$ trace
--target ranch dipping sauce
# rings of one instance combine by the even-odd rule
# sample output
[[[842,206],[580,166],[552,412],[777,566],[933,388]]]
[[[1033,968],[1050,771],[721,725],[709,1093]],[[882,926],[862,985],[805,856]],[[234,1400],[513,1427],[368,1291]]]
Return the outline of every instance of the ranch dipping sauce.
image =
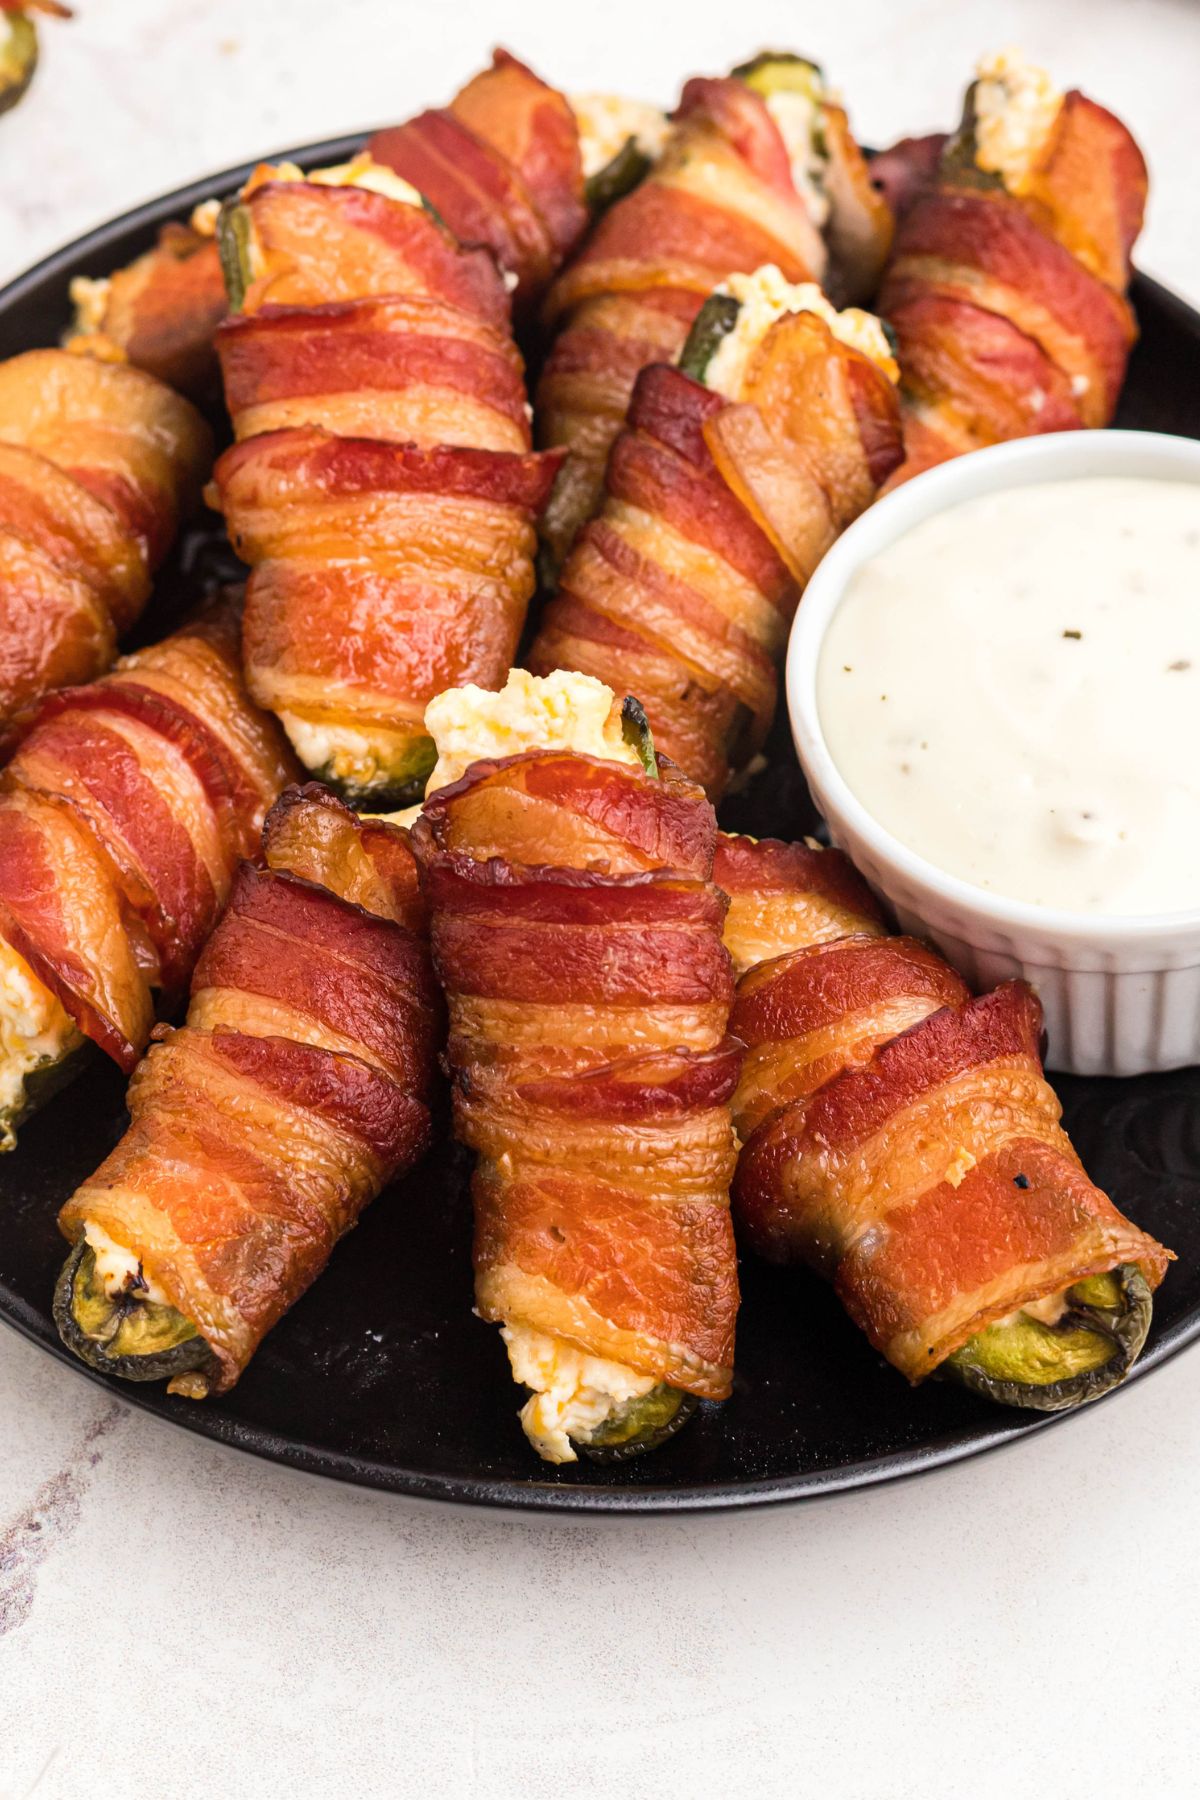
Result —
[[[1061,910],[1104,915],[1150,915],[1200,908],[1200,483],[1140,477],[1091,477],[1010,488],[964,502],[920,523],[857,570],[827,628],[819,657],[817,695],[821,726],[834,763],[860,802],[892,835],[936,867],[998,895]]]

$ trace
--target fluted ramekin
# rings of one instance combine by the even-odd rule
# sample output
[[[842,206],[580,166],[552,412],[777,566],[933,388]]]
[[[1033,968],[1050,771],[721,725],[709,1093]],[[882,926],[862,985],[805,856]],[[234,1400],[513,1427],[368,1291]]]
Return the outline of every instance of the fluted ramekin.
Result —
[[[1032,982],[1045,1010],[1050,1068],[1082,1074],[1128,1075],[1200,1063],[1200,909],[1157,915],[1106,916],[1053,909],[995,895],[940,869],[893,837],[857,798],[835,764],[821,728],[816,677],[824,633],[857,569],[929,516],[988,492],[1049,481],[1095,476],[1132,476],[1200,482],[1200,441],[1154,433],[1091,431],[1037,437],[976,452],[924,473],[869,509],[829,551],[809,583],[793,627],[787,661],[787,696],[794,739],[810,788],[835,840],[889,904],[904,930],[932,939],[972,985],[981,990],[1015,974]]]

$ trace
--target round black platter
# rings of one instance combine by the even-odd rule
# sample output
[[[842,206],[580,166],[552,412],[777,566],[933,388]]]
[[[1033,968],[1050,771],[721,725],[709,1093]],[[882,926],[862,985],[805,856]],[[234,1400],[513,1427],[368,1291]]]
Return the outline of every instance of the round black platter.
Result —
[[[385,1193],[336,1253],[328,1270],[264,1343],[238,1388],[219,1401],[198,1404],[90,1374],[61,1348],[48,1306],[64,1247],[54,1222],[58,1207],[115,1142],[124,1126],[123,1079],[101,1060],[23,1128],[18,1151],[0,1160],[0,1315],[34,1341],[136,1405],[224,1443],[313,1472],[415,1496],[522,1509],[639,1513],[761,1504],[826,1494],[917,1472],[998,1446],[1056,1421],[1004,1410],[936,1381],[914,1391],[870,1349],[828,1290],[809,1276],[744,1261],[735,1393],[722,1407],[705,1406],[676,1440],[644,1460],[612,1469],[581,1463],[558,1472],[535,1461],[516,1422],[518,1400],[498,1334],[471,1312],[470,1215],[466,1159],[450,1145],[437,1150],[405,1183]],[[1130,1215],[1180,1254],[1157,1298],[1154,1327],[1133,1383],[1200,1334],[1200,1069],[1119,1082],[1060,1078],[1067,1125],[1090,1172]],[[152,202],[61,250],[0,294],[0,357],[56,341],[68,320],[71,277],[104,274],[149,247],[160,225],[210,195],[232,193],[249,171],[242,168]],[[1132,291],[1141,326],[1118,423],[1200,437],[1200,317],[1157,284],[1139,275]],[[723,816],[731,828],[795,837],[817,822],[783,728],[778,728],[769,770]],[[165,630],[213,556],[214,533],[200,528],[185,543],[142,630],[147,637]],[[287,153],[309,165],[341,160],[361,145],[355,137]]]

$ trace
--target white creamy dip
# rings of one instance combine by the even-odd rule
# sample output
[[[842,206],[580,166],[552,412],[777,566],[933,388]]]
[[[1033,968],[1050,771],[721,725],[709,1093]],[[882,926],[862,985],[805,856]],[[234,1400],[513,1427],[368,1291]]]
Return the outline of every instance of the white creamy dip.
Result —
[[[1200,906],[1200,484],[1133,477],[1095,477],[1013,488],[974,499],[924,521],[858,569],[825,634],[817,674],[821,726],[834,761],[860,802],[895,837],[942,870],[1006,897],[1079,913],[1150,915]]]

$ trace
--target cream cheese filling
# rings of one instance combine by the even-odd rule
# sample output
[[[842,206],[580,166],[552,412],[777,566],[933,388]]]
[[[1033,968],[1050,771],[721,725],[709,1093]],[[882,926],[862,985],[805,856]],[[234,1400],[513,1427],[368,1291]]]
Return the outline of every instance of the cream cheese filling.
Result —
[[[0,939],[0,1149],[11,1149],[16,1142],[11,1122],[24,1105],[26,1078],[36,1070],[58,1062],[83,1041],[82,1035],[56,997],[36,977],[24,959],[9,945]]]
[[[825,225],[829,216],[831,202],[823,184],[829,160],[824,147],[821,93],[814,88],[813,93],[785,90],[765,95],[765,104],[783,139],[790,161],[793,186],[804,201],[812,223],[819,228]]]
[[[620,707],[609,688],[594,677],[560,670],[539,678],[521,669],[512,669],[499,693],[472,684],[446,691],[431,700],[425,711],[425,725],[437,748],[437,761],[426,787],[427,794],[459,780],[476,761],[503,758],[532,749],[567,750],[637,767],[638,754],[623,738]]]
[[[740,400],[752,358],[772,326],[786,314],[810,312],[821,318],[836,339],[868,357],[892,380],[897,381],[900,373],[879,318],[858,308],[835,309],[815,283],[789,283],[776,264],[767,264],[749,274],[735,274],[714,291],[739,301],[739,312],[733,328],[722,338],[705,371],[705,385],[734,402]]]
[[[423,204],[420,192],[392,170],[378,163],[364,150],[346,163],[306,172],[295,162],[261,165],[243,191],[243,196],[268,182],[299,182],[311,185],[335,187],[355,187],[379,194],[400,203],[418,207]]]
[[[999,175],[1010,192],[1021,193],[1058,115],[1064,96],[1046,71],[1029,61],[1020,51],[1009,48],[984,57],[977,66],[974,99],[975,159],[981,169]]]
[[[139,1298],[149,1303],[164,1305],[170,1304],[163,1290],[150,1278],[145,1275],[140,1259],[124,1247],[116,1243],[102,1227],[89,1219],[84,1226],[84,1238],[93,1253],[96,1273],[108,1295],[112,1297],[136,1289]]]
[[[662,110],[650,104],[604,93],[588,93],[569,96],[569,103],[577,121],[584,178],[589,179],[608,165],[631,138],[642,155],[652,162],[657,161],[663,150],[670,128],[670,122]]]
[[[534,1391],[519,1415],[526,1437],[542,1459],[560,1465],[578,1460],[572,1442],[586,1444],[617,1409],[650,1392],[657,1384],[655,1376],[641,1376],[626,1365],[589,1355],[565,1340],[520,1324],[501,1326],[514,1380]]]

